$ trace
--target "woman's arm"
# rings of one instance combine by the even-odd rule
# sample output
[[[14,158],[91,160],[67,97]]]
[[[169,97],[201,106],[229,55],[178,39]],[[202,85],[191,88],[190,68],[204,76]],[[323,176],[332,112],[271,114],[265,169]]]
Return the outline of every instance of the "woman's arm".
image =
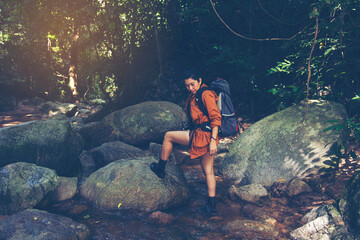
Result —
[[[213,128],[218,125],[218,129],[221,125],[221,115],[219,110],[216,104],[216,102],[218,99],[217,95],[212,91],[204,91],[202,95],[202,99],[205,106],[208,112],[208,115],[210,123],[210,127]]]
[[[212,129],[210,138],[209,151],[211,155],[215,154],[217,151],[217,140],[219,127],[221,126],[221,117],[220,112],[216,104],[217,98],[216,94],[215,94],[211,91],[204,91],[202,98],[205,106],[207,108],[211,129]]]
[[[216,126],[212,128],[210,143],[209,148],[210,155],[212,155],[216,153],[217,151],[217,140],[218,130],[218,126]]]

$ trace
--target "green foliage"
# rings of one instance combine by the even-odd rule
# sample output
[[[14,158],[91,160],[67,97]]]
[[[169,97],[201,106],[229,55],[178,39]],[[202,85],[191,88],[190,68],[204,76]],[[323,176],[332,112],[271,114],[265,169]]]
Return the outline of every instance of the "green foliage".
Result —
[[[329,131],[333,130],[342,134],[342,139],[341,143],[336,143],[331,147],[329,157],[331,159],[324,161],[324,164],[328,165],[328,168],[322,168],[320,172],[325,172],[330,174],[339,171],[339,165],[343,159],[347,164],[350,158],[357,159],[357,153],[353,150],[352,146],[359,146],[360,140],[360,118],[355,116],[346,120],[345,122],[331,121],[333,125],[323,130],[324,131]]]
[[[329,160],[325,160],[323,163],[329,167],[323,167],[319,169],[320,174],[321,173],[324,173],[324,176],[327,176],[335,173],[335,174],[339,171],[340,167],[341,160],[345,158],[344,150],[342,145],[337,143],[334,143],[331,148],[330,151],[329,155],[330,159]]]
[[[351,0],[335,1],[331,0],[291,1],[282,4],[272,1],[261,1],[262,5],[255,1],[214,0],[216,9],[228,26],[238,33],[251,38],[260,39],[276,37],[288,38],[302,31],[295,39],[279,41],[249,41],[233,34],[216,16],[209,1],[195,0],[162,0],[148,1],[126,0],[64,0],[52,1],[48,0],[18,1],[5,0],[0,2],[0,81],[5,84],[24,83],[27,87],[55,98],[65,99],[68,94],[69,66],[72,60],[77,64],[78,88],[81,96],[90,99],[101,98],[111,101],[143,101],[154,93],[158,94],[157,99],[174,101],[177,95],[186,95],[180,80],[183,71],[190,66],[200,72],[206,82],[220,76],[231,83],[235,104],[241,106],[240,112],[253,113],[257,111],[272,112],[298,102],[305,98],[308,72],[307,64],[314,37],[315,17],[319,17],[319,34],[311,61],[310,98],[323,98],[347,104],[351,117],[358,113],[358,107],[351,99],[360,95],[358,31],[360,2]]]
[[[349,100],[359,94],[360,85],[358,68],[359,60],[355,57],[360,51],[359,44],[355,44],[358,36],[356,24],[360,19],[358,12],[360,5],[360,1],[327,1],[313,1],[312,6],[314,10],[309,15],[310,19],[314,19],[315,15],[319,17],[319,32],[311,62],[311,74],[309,90],[310,95],[309,98],[320,99],[326,99],[340,102],[348,106],[354,103]],[[287,86],[296,86],[301,93],[306,93],[306,82],[308,75],[308,59],[314,38],[315,22],[312,22],[311,28],[307,28],[304,33],[298,39],[291,42],[284,43],[282,47],[290,53],[284,60],[268,71],[269,74],[277,77],[275,85],[285,85],[284,89],[288,91],[287,98],[276,98],[274,102],[275,105],[285,104],[287,106],[299,100],[303,99],[305,95],[300,98],[294,98],[292,95],[292,89]]]

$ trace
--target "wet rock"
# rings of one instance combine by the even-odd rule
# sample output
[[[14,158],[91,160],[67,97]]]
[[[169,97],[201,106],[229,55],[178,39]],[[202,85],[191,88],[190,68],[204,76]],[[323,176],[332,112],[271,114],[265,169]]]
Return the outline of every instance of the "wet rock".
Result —
[[[54,214],[48,213],[47,212],[34,209],[29,209],[13,215],[0,221],[0,239],[41,239],[64,240],[81,240],[90,239],[90,231],[85,225],[77,223],[69,218]]]
[[[43,167],[37,166],[34,164],[20,162],[18,163],[10,164],[0,169],[0,214],[12,214],[28,208],[31,208],[37,205],[46,195],[46,194],[55,189],[59,184],[58,177],[54,170]]]
[[[323,205],[325,206],[318,207],[312,210],[301,219],[307,223],[301,227],[296,229],[290,233],[291,239],[301,240],[305,240],[332,239],[341,239],[346,240],[355,239],[354,236],[350,235],[347,230],[341,216],[339,212],[334,205]]]
[[[27,162],[53,169],[57,172],[58,175],[66,176],[71,172],[78,163],[78,157],[82,150],[83,142],[81,136],[71,127],[70,123],[66,121],[50,120],[46,121],[34,121],[0,129],[0,167],[11,163],[20,162]]]
[[[146,155],[144,151],[138,148],[122,142],[116,141],[115,142],[111,142],[105,143],[98,147],[91,150],[92,157],[95,162],[95,164],[97,169],[107,165],[108,164],[115,161],[122,159],[127,159],[131,158],[144,156]]]
[[[184,204],[190,196],[190,192],[185,178],[181,169],[175,165],[170,163],[166,164],[166,171],[165,178],[161,179],[156,176],[149,168],[150,163],[157,160],[152,157],[144,157],[142,158],[129,159],[126,161],[118,161],[111,163],[91,174],[81,186],[80,191],[81,195],[87,200],[99,208],[110,210],[121,209],[130,209],[148,211],[153,211],[166,209]]]
[[[48,114],[50,118],[67,119],[65,118],[70,117],[74,116],[78,109],[78,106],[74,104],[70,103],[66,103],[54,102],[49,101],[45,103],[40,107],[41,112]]]
[[[360,173],[357,173],[350,179],[343,192],[339,201],[339,209],[345,221],[349,226],[352,232],[353,231],[360,239]]]
[[[69,215],[78,215],[83,213],[88,210],[89,207],[87,205],[81,204],[77,204],[73,206],[72,206],[70,210],[68,212]]]
[[[287,188],[287,183],[283,180],[279,180],[281,181],[277,181],[272,184],[269,190],[271,196],[274,197],[278,197],[287,196],[286,192]]]
[[[220,139],[219,144],[217,148],[218,149],[218,153],[221,153],[228,152],[231,146],[234,142],[235,141],[229,138],[222,138],[224,139]]]
[[[93,148],[97,147],[107,142],[115,141],[117,139],[111,140],[110,137],[112,134],[113,128],[112,126],[108,124],[104,124],[103,125],[101,121],[99,122],[93,122],[82,125],[77,125],[76,129],[81,136],[83,137],[84,141],[85,144],[84,149],[89,150]]]
[[[93,99],[89,101],[91,102],[90,103],[94,105],[104,105],[108,102],[106,100],[102,99]]]
[[[231,146],[220,166],[220,171],[226,180],[227,179],[236,184],[246,185],[244,184],[258,183],[264,186],[270,186],[275,182],[283,179],[287,182],[295,177],[302,178],[312,173],[317,173],[318,169],[327,166],[322,162],[327,159],[327,154],[332,144],[339,139],[339,135],[334,131],[322,131],[333,124],[328,120],[336,120],[343,122],[347,117],[346,110],[341,104],[324,101],[310,100],[306,122],[303,125],[303,119],[307,109],[305,101],[273,114],[257,122],[243,132]]]
[[[173,215],[158,211],[153,213],[149,216],[149,220],[154,223],[164,225],[171,223],[174,219],[174,217]]]
[[[259,201],[261,197],[264,197],[268,195],[267,191],[264,187],[259,184],[249,184],[251,185],[247,185],[238,187],[234,185],[231,186],[229,190],[230,198],[233,199],[239,198],[245,201],[255,203]]]
[[[83,136],[86,141],[86,148],[90,149],[94,147],[99,146],[104,143],[114,141],[121,141],[131,145],[137,146],[151,142],[160,142],[167,131],[174,130],[180,130],[182,127],[182,122],[186,120],[186,114],[179,106],[173,103],[164,101],[148,101],[116,111],[108,115],[101,121],[88,124],[79,129],[79,133]]]
[[[54,201],[62,201],[73,198],[77,192],[77,188],[78,178],[74,177],[70,178],[64,177],[59,177],[59,182],[60,182],[59,186],[55,189],[55,191],[51,193],[51,199]]]
[[[223,153],[216,153],[214,156],[214,167],[217,169],[219,165],[222,161],[224,158],[226,154],[226,152],[221,152]],[[216,172],[217,174],[217,171]]]
[[[234,220],[227,223],[223,226],[223,230],[227,232],[230,237],[233,237],[239,239],[279,239],[279,234],[274,227],[264,222],[257,221],[251,220],[246,220],[236,219],[238,220]]]
[[[286,192],[288,196],[292,197],[299,194],[307,192],[311,192],[312,190],[310,186],[308,184],[301,180],[297,178],[289,182],[287,187]]]
[[[81,165],[81,178],[85,178],[97,170],[92,154],[90,151],[82,151],[82,152],[79,157]]]
[[[22,100],[22,104],[25,105],[30,106],[34,106],[36,107],[45,103],[45,100],[39,97],[32,97],[34,98],[29,98]]]
[[[296,195],[290,198],[289,199],[289,206],[296,208],[305,209],[313,206],[317,206],[322,203],[328,201],[332,201],[332,199],[328,196],[321,193],[315,192],[311,192],[309,193],[304,193]]]
[[[258,207],[252,204],[246,204],[241,210],[241,212],[244,216],[253,220],[261,220],[269,223],[272,225],[274,225],[279,221],[274,218],[262,207]]]

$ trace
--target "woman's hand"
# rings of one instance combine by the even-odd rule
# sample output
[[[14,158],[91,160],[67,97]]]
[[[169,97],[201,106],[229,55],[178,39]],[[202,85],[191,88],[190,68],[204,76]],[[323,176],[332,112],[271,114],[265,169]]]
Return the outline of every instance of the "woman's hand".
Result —
[[[214,155],[217,151],[217,139],[216,141],[218,132],[218,126],[216,126],[212,128],[211,136],[210,140],[209,151],[210,155]]]
[[[210,155],[214,155],[217,151],[217,147],[216,142],[214,139],[211,139],[210,143],[209,148]]]

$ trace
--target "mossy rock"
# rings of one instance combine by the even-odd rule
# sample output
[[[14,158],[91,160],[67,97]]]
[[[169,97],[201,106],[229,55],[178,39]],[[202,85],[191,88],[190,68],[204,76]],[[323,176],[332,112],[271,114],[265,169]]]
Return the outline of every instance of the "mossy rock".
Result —
[[[340,198],[339,203],[339,208],[342,216],[352,231],[360,238],[360,173],[357,173],[350,179],[345,188]]]
[[[11,163],[20,162],[24,162],[33,163],[39,166],[47,167],[55,170],[60,175],[66,175],[70,173],[79,161],[78,157],[82,151],[83,143],[82,137],[73,129],[69,122],[56,120],[49,120],[47,121],[34,121],[5,128],[0,129],[0,167]]]
[[[107,142],[116,141],[121,141],[128,144],[138,146],[150,143],[151,142],[161,142],[165,133],[171,130],[181,130],[183,121],[188,121],[185,112],[177,105],[173,103],[165,101],[148,101],[125,108],[114,112],[108,115],[101,122],[90,123],[79,129],[79,133],[83,136],[86,143],[86,148],[89,149],[100,145]]]
[[[49,192],[54,190],[59,184],[59,180],[57,175],[54,170],[43,167],[37,166],[34,164],[20,162],[18,163],[10,164],[0,169],[0,214],[6,215],[7,214],[12,214],[37,205]]]
[[[80,187],[80,193],[85,199],[99,208],[107,210],[131,209],[150,212],[160,210],[176,207],[185,203],[190,196],[190,191],[187,183],[182,171],[178,166],[168,163],[166,167],[166,176],[162,179],[158,178],[149,168],[149,164],[156,160],[152,157],[144,157],[128,160],[126,161],[122,160],[111,163],[90,175],[87,179]]]
[[[332,125],[331,121],[335,120],[343,123],[347,118],[346,110],[341,104],[324,101],[310,101],[308,110],[305,102],[303,102],[273,114],[257,122],[247,129],[239,137],[231,146],[228,153],[222,162],[219,169],[225,178],[236,184],[244,185],[254,183],[258,183],[264,186],[270,186],[277,181],[288,181],[296,177],[301,178],[312,173],[317,173],[318,169],[326,166],[323,162],[329,159],[327,155],[332,144],[340,140],[340,135],[334,131],[325,131],[323,130]],[[303,120],[306,114],[305,123]]]
[[[90,239],[90,231],[84,224],[80,224],[67,217],[62,216],[35,209],[28,209],[13,215],[0,221],[0,239],[11,239],[32,240],[36,239],[67,240],[83,240]]]

